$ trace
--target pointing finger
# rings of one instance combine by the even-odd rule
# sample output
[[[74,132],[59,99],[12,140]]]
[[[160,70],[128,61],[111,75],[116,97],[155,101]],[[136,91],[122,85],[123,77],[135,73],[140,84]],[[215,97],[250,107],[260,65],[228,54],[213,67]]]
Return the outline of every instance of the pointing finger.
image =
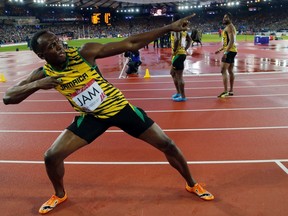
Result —
[[[194,13],[190,15],[185,17],[184,19],[188,20],[196,15],[195,13]]]

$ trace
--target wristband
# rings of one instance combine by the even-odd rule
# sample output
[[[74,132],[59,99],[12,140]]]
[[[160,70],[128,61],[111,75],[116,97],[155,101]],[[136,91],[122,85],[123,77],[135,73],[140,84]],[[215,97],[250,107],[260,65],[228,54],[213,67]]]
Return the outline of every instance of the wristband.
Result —
[[[225,51],[224,54],[226,55],[230,52],[227,51]]]

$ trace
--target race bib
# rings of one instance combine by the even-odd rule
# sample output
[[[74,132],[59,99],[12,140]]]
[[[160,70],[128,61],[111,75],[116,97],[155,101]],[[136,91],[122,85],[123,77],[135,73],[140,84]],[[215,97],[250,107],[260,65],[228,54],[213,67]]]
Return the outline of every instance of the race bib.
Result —
[[[84,110],[87,111],[94,111],[105,99],[107,97],[101,88],[95,80],[92,80],[83,87],[83,88],[78,90],[74,93],[71,96],[73,101],[80,107]]]

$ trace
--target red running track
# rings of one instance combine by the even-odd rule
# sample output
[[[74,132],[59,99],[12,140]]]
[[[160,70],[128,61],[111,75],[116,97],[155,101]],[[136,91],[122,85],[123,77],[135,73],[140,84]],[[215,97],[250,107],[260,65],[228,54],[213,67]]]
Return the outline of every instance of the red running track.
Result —
[[[156,150],[142,142],[130,137],[117,128],[111,128],[94,142],[67,158],[65,184],[69,199],[49,214],[57,216],[115,216],[170,216],[174,215],[181,216],[269,216],[273,215],[284,216],[288,211],[286,194],[288,193],[288,132],[288,108],[287,45],[287,41],[272,41],[269,46],[257,46],[247,43],[239,44],[239,52],[235,66],[236,77],[234,97],[219,100],[216,96],[222,91],[222,80],[219,74],[221,56],[212,53],[220,44],[206,44],[202,47],[193,47],[191,56],[187,57],[185,72],[187,103],[175,103],[170,98],[175,91],[171,78],[169,77],[170,49],[141,49],[142,64],[138,78],[118,79],[125,60],[121,55],[98,61],[102,73],[122,91],[132,103],[144,109],[180,147],[186,157],[193,175],[200,182],[205,182],[208,190],[215,194],[216,200],[207,203],[184,190],[185,181],[167,163],[163,155]],[[62,96],[52,90],[37,92],[19,105],[6,106],[0,103],[0,142],[1,147],[0,156],[0,207],[2,216],[25,216],[38,215],[38,208],[53,192],[43,164],[43,154],[59,134],[72,120],[76,114]],[[35,67],[40,67],[43,63],[30,50],[10,53],[0,53],[1,72],[5,73],[7,83],[0,83],[1,98],[7,88],[22,79]],[[152,78],[143,78],[147,68]]]

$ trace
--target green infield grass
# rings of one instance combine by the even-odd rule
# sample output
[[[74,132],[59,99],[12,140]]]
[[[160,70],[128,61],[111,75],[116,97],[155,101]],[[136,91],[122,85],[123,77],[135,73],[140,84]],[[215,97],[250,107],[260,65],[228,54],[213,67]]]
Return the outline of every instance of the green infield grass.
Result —
[[[68,45],[71,46],[75,47],[79,47],[83,44],[89,42],[95,42],[102,43],[102,44],[111,42],[120,41],[124,39],[125,38],[103,38],[101,39],[86,39],[72,40],[68,41]],[[203,34],[202,38],[202,42],[205,46],[205,43],[221,42],[221,38],[216,34]],[[27,50],[30,49],[26,46],[28,45],[14,45],[12,46],[4,47],[0,47],[0,52],[14,51],[18,48],[19,51]],[[254,40],[254,35],[237,35],[237,42],[253,42]],[[286,40],[288,39],[288,36],[284,36],[283,39]]]

